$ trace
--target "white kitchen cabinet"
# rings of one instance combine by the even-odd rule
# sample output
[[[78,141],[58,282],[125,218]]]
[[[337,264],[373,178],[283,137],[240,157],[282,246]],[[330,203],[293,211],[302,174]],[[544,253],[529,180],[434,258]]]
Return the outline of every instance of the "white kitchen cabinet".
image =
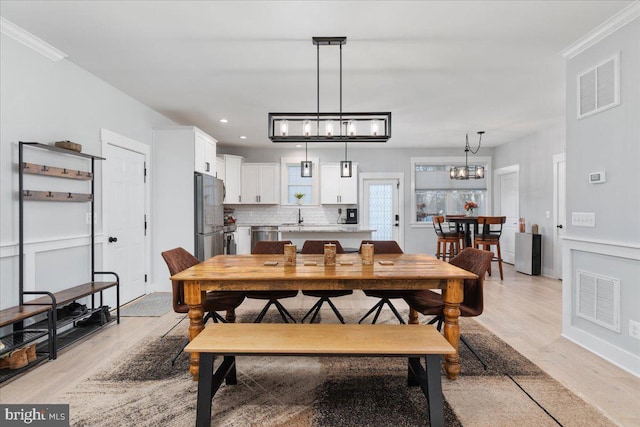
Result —
[[[224,182],[225,180],[225,161],[224,157],[220,156],[216,156],[216,177]]]
[[[224,155],[225,169],[225,180],[224,178],[226,194],[224,201],[225,204],[239,204],[242,200],[241,196],[242,184],[242,170],[243,158],[239,156],[229,155]]]
[[[277,164],[253,163],[246,163],[242,165],[241,199],[243,204],[278,204],[280,200],[280,166]]]
[[[234,235],[237,247],[237,254],[251,254],[251,227],[247,226],[238,226]]]
[[[216,140],[198,129],[194,128],[194,171],[214,176],[216,175]]]
[[[215,176],[216,172],[216,140],[196,127],[188,126],[178,126],[174,127],[155,128],[153,131],[153,144],[154,156],[160,159],[161,161],[166,159],[169,164],[174,161],[183,166],[192,176],[193,171]]]
[[[358,203],[358,179],[357,164],[353,162],[352,169],[352,177],[343,179],[340,175],[340,165],[331,163],[329,164],[320,164],[321,204],[346,204],[353,205]]]

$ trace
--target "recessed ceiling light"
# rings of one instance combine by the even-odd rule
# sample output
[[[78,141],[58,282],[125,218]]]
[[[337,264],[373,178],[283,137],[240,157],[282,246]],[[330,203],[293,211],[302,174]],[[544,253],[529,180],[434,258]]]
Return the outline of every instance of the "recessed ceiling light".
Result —
[[[243,135],[238,138],[242,139],[247,139],[247,137]]]
[[[296,146],[296,148],[300,148],[303,146],[300,144],[296,144],[295,148]]]
[[[223,118],[223,119],[218,120],[222,123],[228,123],[228,120]]]

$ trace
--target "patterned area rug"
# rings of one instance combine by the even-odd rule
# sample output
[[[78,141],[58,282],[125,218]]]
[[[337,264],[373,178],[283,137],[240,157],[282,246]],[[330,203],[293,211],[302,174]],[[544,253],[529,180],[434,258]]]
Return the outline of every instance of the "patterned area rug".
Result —
[[[122,307],[120,316],[124,317],[159,317],[172,310],[172,294],[163,292],[161,292],[148,294]]]
[[[419,389],[406,387],[407,360],[395,358],[237,357],[238,385],[222,386],[213,401],[212,426],[407,426],[428,425],[426,400]],[[613,424],[592,407],[558,383],[505,343],[473,320],[461,319],[463,333],[490,367],[486,370],[463,344],[461,348],[462,373],[456,382],[443,378],[446,426],[584,426],[589,425],[608,426]],[[194,425],[197,386],[188,373],[188,356],[183,354],[172,368],[170,360],[184,342],[183,336],[169,335],[143,343],[140,351],[79,385],[73,392],[67,394],[63,403],[70,403],[72,426],[183,426]],[[361,313],[343,310],[346,321],[357,322]],[[238,314],[239,322],[255,318],[255,313]],[[305,313],[291,313],[299,319]],[[392,322],[392,316],[382,320]],[[185,327],[177,333],[185,333]]]

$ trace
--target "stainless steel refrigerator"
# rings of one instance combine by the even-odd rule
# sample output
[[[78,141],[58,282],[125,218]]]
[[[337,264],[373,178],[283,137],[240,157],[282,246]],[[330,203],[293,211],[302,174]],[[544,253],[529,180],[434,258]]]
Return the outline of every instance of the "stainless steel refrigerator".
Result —
[[[195,173],[195,255],[199,260],[203,261],[216,255],[223,254],[224,242],[223,232],[224,216],[223,202],[224,192],[224,186],[222,181],[214,177],[199,173]]]

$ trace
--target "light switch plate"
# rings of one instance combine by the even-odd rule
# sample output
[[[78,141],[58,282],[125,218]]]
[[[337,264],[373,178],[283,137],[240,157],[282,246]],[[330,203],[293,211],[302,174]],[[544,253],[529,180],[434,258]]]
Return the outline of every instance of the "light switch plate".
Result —
[[[572,225],[578,227],[595,227],[595,213],[587,212],[572,212]]]

